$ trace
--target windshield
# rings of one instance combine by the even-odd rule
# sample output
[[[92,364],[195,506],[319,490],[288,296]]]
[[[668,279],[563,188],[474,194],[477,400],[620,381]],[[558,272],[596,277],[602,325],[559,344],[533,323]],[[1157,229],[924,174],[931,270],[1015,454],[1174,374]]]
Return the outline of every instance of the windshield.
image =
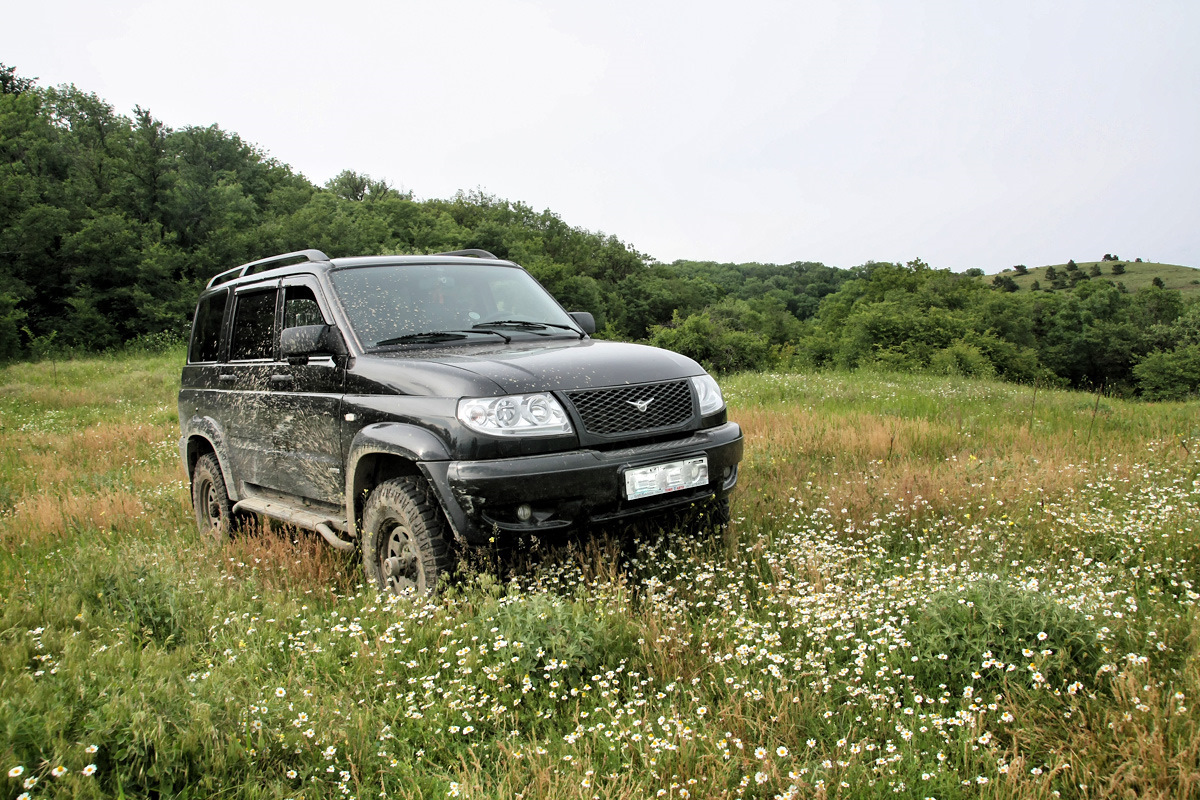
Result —
[[[452,338],[424,336],[442,332],[459,334],[458,339],[496,338],[487,331],[490,322],[507,337],[514,333],[533,335],[579,334],[575,323],[533,278],[521,269],[488,264],[409,264],[351,268],[333,271],[330,276],[359,342],[366,348],[405,343],[426,343],[435,338],[443,342]]]

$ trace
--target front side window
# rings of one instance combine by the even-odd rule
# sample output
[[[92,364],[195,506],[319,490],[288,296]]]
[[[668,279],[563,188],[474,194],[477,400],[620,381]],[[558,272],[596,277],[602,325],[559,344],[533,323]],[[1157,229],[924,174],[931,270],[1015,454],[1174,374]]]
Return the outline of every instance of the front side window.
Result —
[[[302,285],[285,287],[283,328],[324,324],[324,319],[314,293],[310,287]]]
[[[252,360],[269,359],[273,356],[276,289],[248,292],[237,295],[230,345],[229,360]]]
[[[338,270],[331,274],[338,295],[359,341],[368,348],[390,343],[407,336],[440,332],[455,332],[465,335],[488,328],[488,323],[506,322],[511,324],[503,328],[505,335],[553,335],[574,333],[578,330],[573,321],[547,292],[526,272],[516,268],[485,264],[407,264],[403,265],[360,267]],[[549,327],[513,328],[512,322],[546,323]]]
[[[226,291],[203,298],[198,304],[193,325],[193,333],[188,356],[190,363],[218,361],[221,329],[228,295]]]

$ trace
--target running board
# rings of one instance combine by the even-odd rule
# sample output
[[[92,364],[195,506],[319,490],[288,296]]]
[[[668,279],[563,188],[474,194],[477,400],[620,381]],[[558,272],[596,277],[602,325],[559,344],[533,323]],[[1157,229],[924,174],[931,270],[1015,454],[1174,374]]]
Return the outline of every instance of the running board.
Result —
[[[272,501],[258,497],[249,497],[234,504],[233,511],[254,513],[317,532],[332,546],[341,551],[352,551],[356,546],[355,542],[341,539],[333,528],[345,530],[345,520],[334,520],[325,515],[318,514],[292,505]]]

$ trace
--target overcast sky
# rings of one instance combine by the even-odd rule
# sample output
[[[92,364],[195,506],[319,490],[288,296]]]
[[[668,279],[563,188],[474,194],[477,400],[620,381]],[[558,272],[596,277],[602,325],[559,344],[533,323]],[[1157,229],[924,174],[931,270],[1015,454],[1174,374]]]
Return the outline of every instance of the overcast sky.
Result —
[[[346,168],[384,179],[424,200],[475,189],[557,213],[569,224],[612,234],[654,258],[783,263],[807,259],[845,268],[873,260],[922,259],[936,267],[986,269],[1097,259],[1105,253],[1200,267],[1200,2],[900,2],[744,2],[613,0],[604,3],[496,0],[268,2],[213,0],[204,3],[30,0],[7,5],[0,29],[0,61],[44,85],[70,84],[99,95],[127,115],[139,104],[173,128],[218,123],[320,184]]]

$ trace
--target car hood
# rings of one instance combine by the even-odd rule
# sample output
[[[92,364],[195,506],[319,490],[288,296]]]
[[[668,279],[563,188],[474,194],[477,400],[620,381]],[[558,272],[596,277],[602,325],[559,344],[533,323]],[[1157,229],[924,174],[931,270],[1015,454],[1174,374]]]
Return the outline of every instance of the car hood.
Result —
[[[436,396],[460,396],[564,390],[656,382],[704,374],[704,369],[691,359],[673,352],[643,345],[593,340],[556,340],[544,341],[459,345],[449,347],[417,348],[365,355],[358,358],[352,371],[358,378],[387,386],[400,393]]]

